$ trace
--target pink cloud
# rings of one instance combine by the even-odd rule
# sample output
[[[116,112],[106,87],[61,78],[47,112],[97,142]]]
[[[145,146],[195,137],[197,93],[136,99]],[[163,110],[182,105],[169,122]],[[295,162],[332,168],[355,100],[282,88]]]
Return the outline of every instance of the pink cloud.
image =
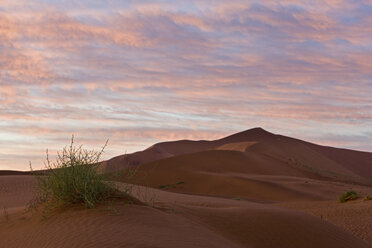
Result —
[[[89,145],[99,145],[106,137],[113,137],[112,150],[108,155],[119,155],[125,145],[131,151],[144,148],[158,141],[178,139],[212,139],[255,126],[263,126],[270,130],[295,136],[310,133],[321,142],[334,144],[333,136],[322,139],[318,135],[324,135],[323,129],[335,133],[343,132],[358,137],[370,132],[371,112],[372,77],[371,36],[372,18],[354,3],[340,0],[308,1],[283,0],[279,2],[271,1],[192,1],[178,5],[166,0],[159,4],[114,1],[107,5],[83,1],[79,2],[79,9],[72,7],[71,3],[53,3],[34,1],[1,1],[0,6],[0,115],[1,134],[0,144],[8,143],[4,137],[33,141],[23,146],[26,156],[14,155],[21,143],[0,151],[23,161],[35,155],[32,143],[55,149],[64,145],[71,133],[78,134]],[[338,134],[337,142],[372,150],[364,138],[349,140]]]

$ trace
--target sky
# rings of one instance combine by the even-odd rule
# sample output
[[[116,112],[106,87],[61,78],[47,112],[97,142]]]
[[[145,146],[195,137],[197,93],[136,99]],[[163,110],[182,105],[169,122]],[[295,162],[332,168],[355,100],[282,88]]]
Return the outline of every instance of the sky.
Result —
[[[88,149],[99,149],[109,139],[103,159],[144,149],[157,142],[182,139],[210,140],[255,127],[321,144],[372,152],[372,0],[276,0],[266,1],[230,0],[178,1],[90,0],[73,1],[41,0],[0,0],[0,169],[28,170],[30,160],[35,168],[42,168],[47,147],[51,154],[68,144],[73,133],[77,144],[83,144]]]

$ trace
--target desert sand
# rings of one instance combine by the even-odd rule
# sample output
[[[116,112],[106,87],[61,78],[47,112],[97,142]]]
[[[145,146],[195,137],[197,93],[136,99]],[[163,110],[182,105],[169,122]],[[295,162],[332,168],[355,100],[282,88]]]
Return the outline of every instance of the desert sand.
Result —
[[[350,189],[357,191],[360,196],[371,194],[372,154],[368,153],[320,146],[280,135],[275,135],[259,128],[240,133],[215,141],[182,141],[159,143],[141,152],[120,156],[104,162],[100,165],[103,171],[112,172],[130,168],[137,168],[137,174],[130,180],[124,177],[118,187],[123,187],[128,183],[134,184],[132,194],[144,204],[127,204],[117,201],[101,205],[97,208],[88,210],[81,207],[74,207],[55,212],[45,220],[37,214],[25,213],[25,208],[35,194],[36,181],[31,175],[3,172],[0,178],[0,247],[264,247],[372,247],[372,202],[360,199],[340,204],[337,200],[340,194]]]

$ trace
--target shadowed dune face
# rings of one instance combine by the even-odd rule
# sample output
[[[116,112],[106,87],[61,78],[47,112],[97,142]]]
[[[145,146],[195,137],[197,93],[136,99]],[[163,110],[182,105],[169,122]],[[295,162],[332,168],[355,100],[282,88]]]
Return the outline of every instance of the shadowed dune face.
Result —
[[[346,168],[352,171],[356,174],[362,177],[367,178],[372,182],[372,153],[355,151],[344,149],[340,149],[329,147],[325,147],[309,144],[312,148],[330,159],[340,164]]]
[[[278,138],[274,141],[270,142],[261,142],[250,147],[249,151],[266,157],[270,157],[274,159],[278,162],[280,161],[286,163],[287,165],[302,171],[326,178],[344,181],[367,183],[367,178],[364,178],[356,174],[352,169],[347,168],[341,164],[336,162],[313,149],[305,145],[294,140]]]

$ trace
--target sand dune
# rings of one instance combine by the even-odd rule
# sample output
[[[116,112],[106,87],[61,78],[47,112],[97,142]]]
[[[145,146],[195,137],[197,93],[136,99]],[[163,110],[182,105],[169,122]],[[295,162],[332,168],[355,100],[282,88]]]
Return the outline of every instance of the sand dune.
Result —
[[[108,173],[113,172],[124,169],[127,169],[138,165],[157,160],[170,157],[174,155],[165,151],[160,148],[153,146],[141,152],[137,152],[132,154],[118,156],[111,159],[107,161],[105,161],[100,164],[101,170]]]
[[[266,138],[271,138],[271,134],[260,128],[255,128],[250,130],[223,138],[215,141],[207,141],[203,140],[197,141],[186,140],[174,141],[158,143],[143,151],[130,154],[121,155],[105,161],[101,164],[105,171],[110,172],[122,169],[125,169],[134,165],[138,165],[174,156],[215,149],[225,144],[232,143],[259,140]]]
[[[165,158],[174,156],[184,154],[207,150],[214,149],[215,145],[213,143],[206,141],[188,141],[184,140],[186,141],[167,142],[156,144],[150,147],[143,151],[130,154],[123,155],[115,157],[107,161],[104,161],[101,165],[102,169],[107,172],[111,172],[129,168],[135,166]]]
[[[13,208],[22,207],[33,198],[35,192],[36,182],[35,178],[31,176],[0,176],[0,208]]]
[[[239,197],[256,201],[292,201],[337,199],[339,194],[351,188],[366,194],[370,191],[369,187],[354,185],[350,184],[325,181],[320,178],[316,179],[308,177],[307,173],[287,165],[284,163],[279,165],[271,162],[270,157],[266,161],[254,159],[255,157],[247,156],[243,153],[234,151],[209,151],[177,156],[142,165],[132,182],[156,188],[160,188],[177,192],[183,192],[199,194],[214,195],[225,197]]]
[[[9,175],[30,175],[30,172],[15,171],[9,170],[0,170],[0,176]]]
[[[372,201],[364,201],[360,198],[359,200],[353,201],[346,204],[337,204],[333,201],[311,202],[301,202],[281,203],[276,205],[283,207],[298,210],[321,218],[326,221],[334,224],[341,227],[364,240],[370,244],[372,244],[372,214],[371,216],[372,208]]]
[[[367,183],[367,179],[358,175],[353,171],[334,161],[314,150],[303,144],[290,139],[286,140],[280,139],[267,143],[260,142],[250,147],[246,153],[254,153],[263,157],[270,157],[278,163],[281,162],[300,171],[307,172],[307,175],[311,177],[322,177],[334,180],[337,180],[353,182],[362,182]]]
[[[36,180],[32,176],[10,171],[0,172],[0,233],[0,247],[263,247],[297,247],[372,247],[372,220],[370,216],[372,201],[357,200],[343,204],[337,202],[338,195],[353,188],[360,196],[372,193],[370,178],[372,174],[372,154],[368,153],[320,146],[288,137],[272,134],[260,128],[256,128],[213,141],[179,141],[159,143],[141,152],[119,156],[98,165],[105,172],[113,172],[125,169],[137,169],[137,174],[129,181],[135,184],[132,195],[147,204],[129,205],[116,201],[91,210],[74,207],[55,213],[44,221],[37,215],[24,214],[24,209],[35,193]],[[124,184],[117,182],[120,187]]]
[[[349,150],[345,149],[341,149],[330,147],[325,147],[312,144],[306,144],[320,153],[326,156],[330,159],[340,164],[346,168],[352,171],[359,176],[367,178],[371,183],[372,173],[372,153]]]
[[[2,247],[239,247],[239,246],[206,228],[201,225],[196,225],[191,221],[181,216],[175,215],[171,215],[162,211],[149,207],[130,205],[114,205],[115,211],[102,208],[96,210],[88,211],[80,209],[70,210],[61,213],[43,221],[31,219],[19,220],[10,221],[10,228],[4,225],[0,226],[0,231],[4,237],[0,240]]]
[[[314,215],[314,218],[296,211],[292,211],[293,206],[289,205],[289,209],[276,206],[285,206],[285,204],[264,204],[247,201],[235,200],[176,193],[153,189],[156,201],[158,205],[163,204],[174,212],[179,213],[193,220],[197,223],[205,225],[221,235],[243,245],[243,247],[323,247],[326,243],[326,247],[337,247],[339,244],[342,247],[365,247],[366,244],[347,240],[349,236],[346,232],[341,236],[340,229],[331,224],[327,223],[320,215]],[[293,203],[294,206],[303,204],[303,206],[317,206],[309,209],[315,209],[325,203],[324,201],[308,201],[300,203]],[[334,201],[326,201],[328,205],[328,212],[334,206],[341,207],[346,205],[340,204]],[[365,204],[368,208],[361,209],[362,215],[368,215],[372,205],[372,201]],[[147,190],[143,187],[138,187],[136,196],[140,198],[141,193]],[[361,226],[369,225],[369,223],[359,219]],[[359,237],[366,237],[360,231],[354,234]],[[338,217],[343,218],[343,217],[350,218],[339,213]],[[354,207],[349,205],[351,210]]]
[[[326,147],[317,145],[289,137],[273,134],[261,128],[255,128],[217,140],[211,141],[191,141],[185,140],[159,143],[141,152],[116,157],[103,163],[102,166],[107,172],[115,171],[156,161],[167,158],[211,150],[232,150],[242,152],[251,157],[255,157],[256,161],[263,160],[263,165],[270,159],[270,163],[276,164],[270,168],[279,170],[289,176],[298,175],[305,175],[312,178],[325,178],[340,181],[354,182],[366,184],[371,184],[372,169],[372,153],[360,152],[349,150]],[[284,167],[292,167],[296,170],[291,170]]]
[[[317,217],[269,204],[264,204],[220,198],[175,193],[152,189],[152,193],[155,197],[154,207],[138,205],[124,205],[117,202],[107,206],[101,206],[94,210],[86,210],[79,208],[73,208],[58,212],[45,220],[41,220],[38,216],[26,216],[19,211],[10,214],[7,221],[3,218],[0,222],[1,247],[151,247],[289,247],[370,247],[348,232]],[[18,189],[26,190],[25,185],[32,179],[25,177],[13,178],[13,184],[18,185]],[[138,187],[133,191],[135,196],[148,189]],[[27,200],[21,197],[25,205]],[[8,184],[5,179],[2,184]]]

